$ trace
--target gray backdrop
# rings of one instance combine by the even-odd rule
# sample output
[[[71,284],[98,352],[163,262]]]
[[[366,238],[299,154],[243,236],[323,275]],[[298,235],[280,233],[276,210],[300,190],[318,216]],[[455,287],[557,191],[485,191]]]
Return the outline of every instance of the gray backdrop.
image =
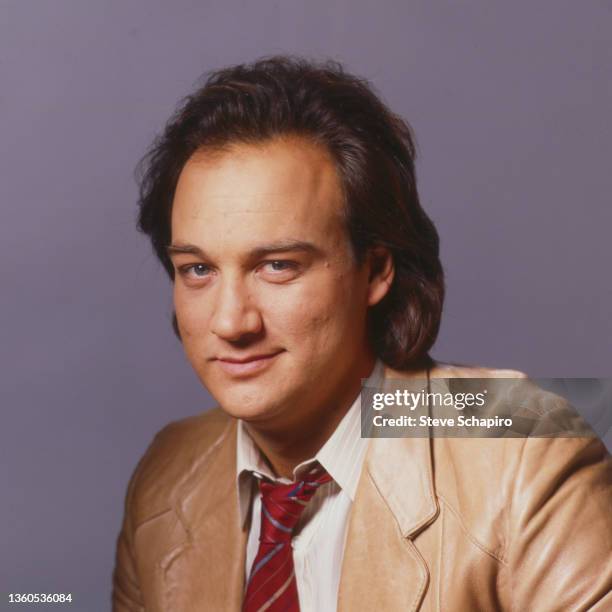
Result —
[[[290,52],[341,59],[352,70],[372,80],[388,103],[412,122],[419,144],[418,176],[423,203],[440,230],[449,290],[444,321],[435,356],[445,360],[518,368],[534,376],[610,376],[612,325],[610,321],[612,106],[612,4],[608,1],[472,2],[242,1],[169,1],[0,0],[0,57],[2,345],[2,548],[0,609],[8,609],[7,592],[73,592],[73,609],[94,612],[108,609],[111,569],[127,479],[153,433],[166,422],[210,407],[211,400],[192,374],[170,329],[170,287],[144,239],[134,231],[136,189],[132,174],[135,164],[178,101],[205,70],[271,53]]]

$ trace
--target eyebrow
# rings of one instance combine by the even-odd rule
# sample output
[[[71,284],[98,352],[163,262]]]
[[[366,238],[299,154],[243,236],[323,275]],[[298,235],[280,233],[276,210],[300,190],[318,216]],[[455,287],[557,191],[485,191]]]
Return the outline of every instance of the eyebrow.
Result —
[[[276,253],[291,252],[299,251],[313,254],[321,251],[313,244],[309,242],[297,240],[284,240],[258,246],[252,249],[249,253],[249,257],[253,258],[257,258]],[[179,243],[168,245],[166,249],[169,256],[177,254],[193,254],[206,260],[207,256],[203,250],[196,245]]]

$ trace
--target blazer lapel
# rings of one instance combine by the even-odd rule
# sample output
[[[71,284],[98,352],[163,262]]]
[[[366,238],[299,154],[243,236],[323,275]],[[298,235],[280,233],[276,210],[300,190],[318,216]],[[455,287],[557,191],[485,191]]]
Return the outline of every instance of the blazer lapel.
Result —
[[[427,566],[412,540],[419,533],[434,521],[439,510],[434,491],[430,442],[429,438],[373,438],[370,442],[350,518],[340,580],[338,607],[339,612],[347,612],[360,609],[415,610],[420,606],[428,586],[429,574]]]
[[[171,552],[165,561],[165,611],[219,610],[240,611],[245,577],[244,572],[247,533],[240,524],[236,483],[236,421],[232,418],[222,436],[176,488],[175,510],[186,534],[184,541]]]

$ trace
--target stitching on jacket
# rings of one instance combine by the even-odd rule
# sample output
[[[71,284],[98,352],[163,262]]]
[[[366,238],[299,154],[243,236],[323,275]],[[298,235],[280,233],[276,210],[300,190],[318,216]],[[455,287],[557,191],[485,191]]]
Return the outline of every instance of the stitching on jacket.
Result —
[[[172,507],[169,507],[145,519],[141,522],[134,526],[133,530],[134,538],[138,530],[145,525],[173,511]]]
[[[413,541],[409,538],[402,537],[407,545],[409,554],[416,560],[416,564],[419,569],[419,572],[422,578],[422,584],[410,609],[411,612],[415,612],[420,606],[430,581],[430,576],[426,561],[421,555]]]
[[[490,550],[476,539],[470,532],[465,525],[460,515],[442,495],[438,493],[439,498],[452,513],[456,518],[464,533],[473,544],[483,552],[505,566],[507,565],[507,561],[501,556],[495,552]]]

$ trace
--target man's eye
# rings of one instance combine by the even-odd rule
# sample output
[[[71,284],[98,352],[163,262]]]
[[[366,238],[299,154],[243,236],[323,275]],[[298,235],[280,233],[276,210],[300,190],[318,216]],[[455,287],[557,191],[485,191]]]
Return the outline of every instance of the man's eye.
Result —
[[[300,275],[301,271],[299,264],[297,262],[289,260],[267,260],[261,266],[259,272],[265,280],[275,283],[284,283],[295,279]]]
[[[270,261],[266,264],[272,271],[279,272],[285,271],[287,270],[291,270],[295,268],[294,262],[287,261],[283,260],[274,260]]]
[[[280,274],[282,272],[294,272],[298,269],[298,265],[295,261],[291,261],[284,259],[274,259],[264,263],[264,271],[269,272]]]
[[[182,275],[194,278],[203,278],[209,273],[210,269],[209,267],[203,264],[193,264],[182,267],[180,270]]]

